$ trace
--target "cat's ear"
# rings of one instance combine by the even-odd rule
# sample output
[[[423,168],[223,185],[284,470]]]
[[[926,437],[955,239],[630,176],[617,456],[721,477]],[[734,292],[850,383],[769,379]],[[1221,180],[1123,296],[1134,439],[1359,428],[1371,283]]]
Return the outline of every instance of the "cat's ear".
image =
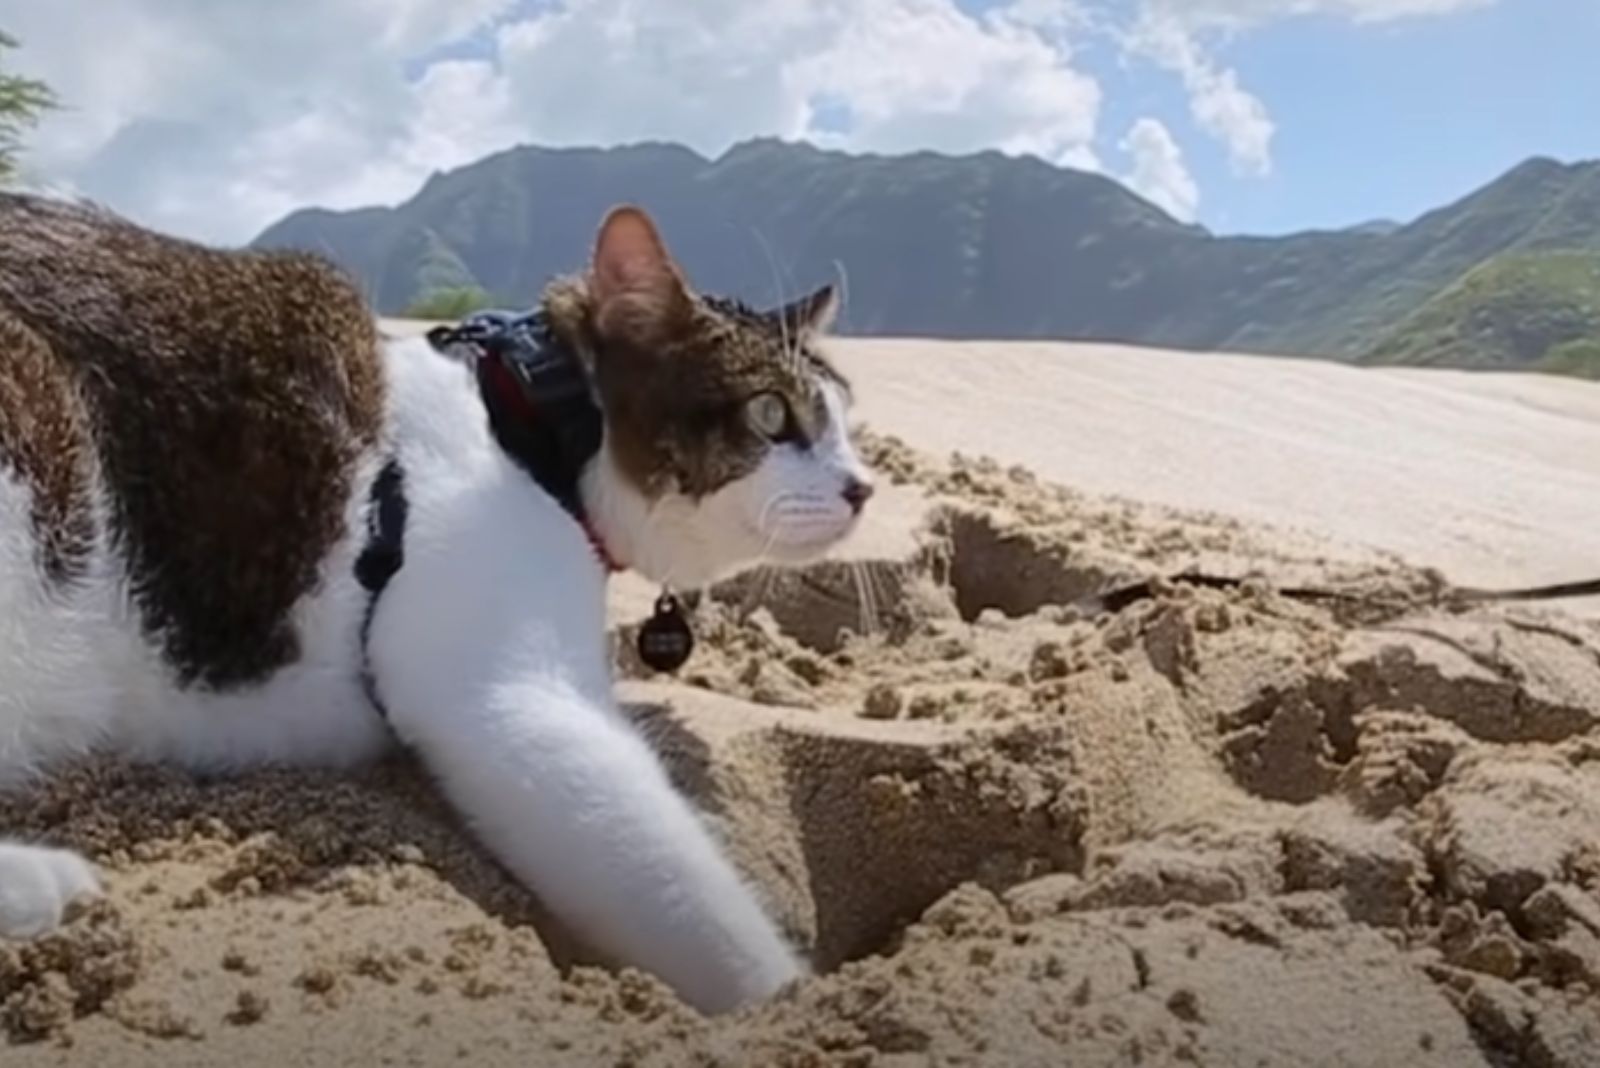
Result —
[[[689,291],[679,268],[671,258],[652,219],[642,210],[629,204],[612,209],[603,220],[594,245],[590,273],[590,286],[602,332],[626,331],[636,336],[668,328],[690,307]]]
[[[837,291],[832,284],[826,284],[810,294],[784,305],[775,312],[790,335],[801,337],[824,334],[831,328],[838,312],[839,302]]]

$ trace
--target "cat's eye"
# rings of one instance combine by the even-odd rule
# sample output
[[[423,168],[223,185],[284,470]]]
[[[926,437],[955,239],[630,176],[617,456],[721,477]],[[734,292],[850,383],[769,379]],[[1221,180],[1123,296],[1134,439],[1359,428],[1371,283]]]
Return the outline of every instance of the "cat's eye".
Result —
[[[792,435],[792,423],[789,406],[781,396],[772,392],[763,392],[749,399],[746,408],[747,416],[753,429],[763,436],[774,441],[780,441]]]

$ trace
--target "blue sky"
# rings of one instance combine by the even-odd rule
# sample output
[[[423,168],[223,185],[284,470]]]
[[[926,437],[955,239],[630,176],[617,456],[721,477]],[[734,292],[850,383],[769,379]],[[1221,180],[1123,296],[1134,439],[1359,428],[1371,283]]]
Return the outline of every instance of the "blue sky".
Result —
[[[674,139],[711,157],[752,136],[805,139],[854,152],[1004,150],[1101,170],[1182,216],[1227,233],[1278,233],[1389,218],[1404,221],[1473,190],[1533,154],[1568,160],[1600,157],[1600,0],[279,0],[274,20],[261,20],[256,5],[195,0],[125,0],[97,9],[95,39],[120,42],[108,51],[84,36],[79,5],[0,0],[0,24],[24,43],[6,62],[51,82],[68,106],[35,133],[28,168],[40,184],[92,196],[148,224],[207,239],[243,241],[286,212],[309,205],[345,208],[406,200],[433,171],[458,167],[515,144],[586,145]]]
[[[1198,221],[1223,232],[1275,233],[1308,228],[1346,226],[1378,217],[1404,221],[1470,192],[1531,155],[1570,160],[1600,157],[1600,3],[1595,0],[1508,0],[1493,6],[1435,17],[1362,25],[1326,15],[1287,20],[1247,30],[1219,49],[1223,60],[1238,70],[1241,83],[1265,102],[1276,125],[1271,173],[1263,178],[1234,175],[1225,149],[1194,127],[1179,80],[1158,75],[1145,63],[1121,70],[1117,50],[1102,42],[1087,47],[1079,63],[1101,80],[1105,93],[1101,124],[1107,132],[1124,128],[1140,115],[1155,115],[1171,129],[1202,192]],[[981,0],[962,0],[970,11],[990,6]]]

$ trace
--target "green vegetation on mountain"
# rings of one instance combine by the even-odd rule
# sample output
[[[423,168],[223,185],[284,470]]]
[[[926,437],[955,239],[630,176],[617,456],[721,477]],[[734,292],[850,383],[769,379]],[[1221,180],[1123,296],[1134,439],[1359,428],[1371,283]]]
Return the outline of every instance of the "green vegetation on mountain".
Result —
[[[18,42],[0,29],[0,183],[14,176],[21,137],[24,132],[36,124],[41,115],[55,105],[55,98],[47,86],[39,81],[7,73],[3,66],[6,52],[17,47]]]
[[[1195,349],[1266,352],[1359,361],[1377,358],[1477,366],[1530,365],[1546,356],[1518,343],[1489,353],[1462,341],[1439,356],[1426,346],[1451,335],[1428,306],[1465,286],[1472,273],[1538,253],[1600,253],[1600,166],[1532,159],[1461,200],[1404,225],[1381,222],[1345,230],[1274,237],[1222,237],[1180,222],[1106,177],[992,153],[953,157],[927,152],[895,157],[840,154],[805,145],[758,139],[709,161],[682,147],[652,143],[607,150],[516,148],[433,178],[406,204],[348,212],[301,211],[268,228],[257,244],[327,250],[362,277],[383,311],[395,312],[438,288],[476,287],[514,304],[531,302],[549,277],[580,265],[603,211],[626,200],[649,208],[696,282],[758,302],[774,302],[826,280],[840,279],[848,292],[840,328],[855,333],[957,337],[1103,339]],[[1454,299],[1455,318],[1476,321],[1465,309],[1477,286]],[[1569,339],[1547,330],[1552,345]]]
[[[1582,343],[1600,341],[1600,249],[1588,251],[1502,254],[1478,266],[1410,314],[1371,354],[1371,363],[1489,368],[1582,366]]]
[[[1535,365],[1535,369],[1555,373],[1591,379],[1600,380],[1600,338],[1591,337],[1567,342],[1554,347]]]
[[[401,313],[404,317],[423,320],[456,320],[478,311],[495,306],[498,302],[484,290],[470,286],[448,286],[430,290],[406,307]]]

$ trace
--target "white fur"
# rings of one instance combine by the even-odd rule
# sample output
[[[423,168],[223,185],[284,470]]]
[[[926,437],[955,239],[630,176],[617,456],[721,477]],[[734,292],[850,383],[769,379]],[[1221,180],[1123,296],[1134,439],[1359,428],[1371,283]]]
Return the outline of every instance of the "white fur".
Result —
[[[353,578],[369,482],[383,456],[367,456],[346,511],[346,533],[326,562],[320,585],[295,608],[305,656],[256,689],[223,695],[181,689],[142,638],[111,554],[96,554],[90,580],[62,596],[43,584],[34,561],[27,492],[5,473],[0,477],[0,784],[18,781],[63,757],[102,748],[212,771],[269,763],[346,764],[380,753],[392,732],[417,751],[480,839],[569,925],[619,961],[652,971],[705,1011],[721,1011],[769,995],[804,968],[615,703],[604,629],[604,574],[580,528],[493,443],[469,372],[416,340],[390,344],[388,436],[401,456],[410,508],[403,567],[386,589],[374,619],[368,651],[390,722],[387,728],[359,689],[359,626],[366,595]],[[754,474],[698,503],[672,494],[651,503],[622,479],[604,452],[582,479],[585,503],[613,554],[658,581],[695,587],[763,557],[796,560],[818,555],[850,531],[856,516],[840,494],[848,480],[868,477],[844,430],[843,395],[829,386],[830,434],[811,449],[775,448]],[[92,870],[72,854],[19,843],[0,843],[0,936],[25,937],[55,925],[70,898],[95,889]]]
[[[0,933],[13,938],[31,938],[48,932],[60,925],[67,906],[76,899],[97,893],[99,888],[93,869],[83,858],[72,852],[47,847],[0,842]]]

